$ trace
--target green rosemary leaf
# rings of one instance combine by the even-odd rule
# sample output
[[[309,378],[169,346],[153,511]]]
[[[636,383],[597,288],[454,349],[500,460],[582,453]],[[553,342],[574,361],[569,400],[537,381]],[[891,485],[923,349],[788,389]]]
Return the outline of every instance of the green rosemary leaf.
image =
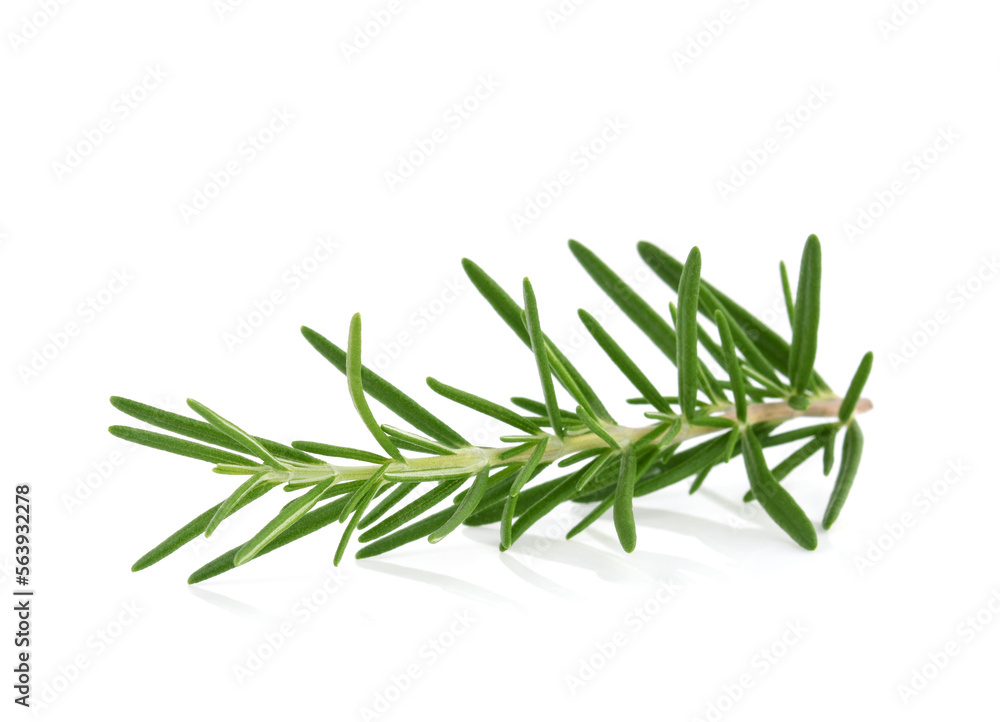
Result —
[[[524,344],[530,347],[531,343],[528,332],[521,319],[522,308],[504,291],[502,287],[480,267],[468,258],[462,258],[463,268],[477,290]]]
[[[738,427],[739,423],[729,418],[718,416],[709,416],[696,416],[690,420],[690,424],[693,428],[697,426],[728,429]]]
[[[364,559],[379,555],[421,538],[426,537],[446,521],[453,512],[450,508],[446,509],[414,522],[414,523],[364,546],[355,555],[355,559]]]
[[[848,391],[844,397],[840,407],[839,414],[840,421],[846,424],[850,421],[860,397],[871,371],[873,362],[873,354],[870,350],[863,358],[850,384]]]
[[[676,363],[677,349],[676,334],[666,321],[650,307],[648,303],[643,299],[616,274],[595,254],[577,241],[571,240],[569,246],[572,253],[595,282],[667,357],[672,363]]]
[[[542,433],[541,428],[513,410],[470,393],[442,383],[431,377],[427,377],[427,383],[432,390],[448,399],[521,430],[531,434]]]
[[[621,454],[619,474],[614,503],[613,515],[615,527],[620,543],[626,552],[631,553],[635,548],[637,538],[633,507],[633,495],[636,478],[636,461],[634,447],[630,444],[626,444]]]
[[[814,235],[810,235],[806,242],[802,257],[796,297],[791,349],[789,359],[789,378],[793,389],[800,394],[804,394],[811,383],[813,368],[817,350],[820,313],[821,248],[818,238]]]
[[[350,539],[367,507],[378,490],[378,484],[376,483],[370,486],[358,504],[350,521],[345,528],[343,532],[335,554],[333,562],[334,566],[338,566],[345,552]],[[343,511],[340,518],[343,519]]]
[[[689,489],[689,495],[692,495],[698,491],[714,466],[706,466],[703,470],[698,473],[692,483]],[[738,432],[734,430],[729,436],[739,436]]]
[[[340,446],[335,446],[323,443],[304,441],[295,441],[291,443],[294,448],[329,457],[355,460],[364,462],[380,464],[390,460],[388,458],[371,452]]]
[[[520,469],[522,465],[512,464],[491,474],[487,487],[476,513],[487,504],[506,498],[510,486]],[[470,489],[463,489],[456,494],[452,501],[454,505],[460,504]],[[543,470],[548,465],[543,463],[537,467],[535,474]]]
[[[393,441],[398,447],[402,444],[408,446],[412,450],[437,455],[453,455],[455,450],[430,438],[386,424],[382,424],[381,428]]]
[[[614,495],[602,501],[577,524],[567,532],[566,537],[567,540],[572,538],[586,529],[613,507],[615,499]]]
[[[463,437],[399,389],[371,370],[362,366],[361,374],[364,391],[418,430],[439,441],[453,447],[471,446]],[[335,344],[304,325],[301,330],[302,334],[316,350],[342,373],[346,373],[347,354]]]
[[[505,550],[512,543],[511,528],[519,494],[526,482],[532,478],[544,455],[548,443],[544,441],[538,444],[526,463],[522,466],[510,487],[502,514],[501,523],[501,549]]]
[[[223,503],[219,503],[204,512],[142,556],[131,566],[131,571],[136,572],[146,568],[160,561],[199,536],[204,532]],[[229,512],[229,515],[264,495],[271,488],[258,486],[235,504]]]
[[[722,347],[716,344],[708,332],[699,322],[697,325],[699,343],[705,348],[716,362],[725,369],[726,365]],[[725,387],[724,382],[718,382],[721,389]]]
[[[542,443],[538,444],[529,458],[519,470],[508,492],[508,498],[516,499],[527,481],[533,477],[543,458],[547,447],[547,442],[543,441]]]
[[[765,439],[761,440],[762,447],[766,448],[779,445],[806,438],[814,437],[829,432],[838,430],[840,426],[837,422],[809,426],[783,433],[773,435]]]
[[[733,452],[737,443],[738,443],[741,436],[741,430],[738,428],[734,428],[729,434],[723,456],[723,462],[728,464],[732,457]]]
[[[387,472],[385,476],[386,480],[394,482],[411,482],[415,481],[426,482],[452,480],[459,479],[463,480],[468,478],[478,470],[478,464],[474,465],[470,463],[465,466],[445,468],[419,469],[408,469],[400,471]]]
[[[332,477],[326,481],[318,484],[282,509],[270,522],[253,537],[242,546],[235,556],[234,561],[237,566],[245,563],[254,557],[280,534],[291,526],[305,514],[318,502],[321,495],[330,487],[336,483],[336,477]]]
[[[558,462],[558,467],[563,468],[574,465],[579,462],[606,452],[606,448],[598,447],[593,448],[578,452],[565,457]]]
[[[265,474],[264,471],[251,476],[238,487],[217,509],[212,518],[207,525],[204,533],[206,538],[210,537],[221,522],[231,514],[240,500],[241,500],[253,491]],[[281,482],[266,482],[261,486],[275,486]]]
[[[649,400],[644,397],[633,397],[627,399],[626,402],[631,405],[635,405],[650,404]],[[679,398],[675,396],[664,396],[660,399],[664,404],[679,403]]]
[[[410,492],[419,487],[420,482],[399,482],[395,487],[384,499],[361,520],[358,526],[359,529],[365,529],[383,516],[390,509],[394,507],[406,497]]]
[[[373,488],[379,487],[389,465],[389,461],[381,466],[378,470],[362,483],[352,494],[341,513],[340,523],[346,522],[349,515],[361,504],[362,500],[368,497],[368,492]]]
[[[293,525],[274,539],[253,558],[257,558],[310,534],[338,520],[343,505],[348,500],[344,498],[326,504],[312,510]],[[238,545],[207,563],[191,574],[187,580],[189,584],[198,583],[236,568],[235,557],[243,545]]]
[[[113,435],[124,440],[187,457],[218,464],[229,464],[255,466],[257,463],[248,458],[222,450],[200,444],[176,437],[136,428],[118,425],[109,427],[109,432]]]
[[[779,265],[784,299],[788,318],[790,324],[794,329],[794,303],[791,291],[789,279],[785,263],[782,260]]]
[[[111,396],[110,401],[113,406],[129,416],[166,430],[217,446],[221,446],[234,451],[246,452],[251,450],[223,433],[207,422],[191,418],[118,396]],[[269,452],[283,459],[305,463],[322,463],[320,460],[292,447],[254,435],[253,439],[264,446]]]
[[[637,365],[594,317],[581,308],[578,314],[585,327],[602,349],[623,374],[643,396],[643,400],[663,412],[669,412],[670,409],[648,378]]]
[[[509,489],[516,477],[512,477],[494,488],[487,491],[475,513],[464,522],[466,526],[481,526],[494,523],[501,522],[507,499],[509,498]],[[518,507],[515,511],[515,517],[521,514],[555,487],[571,475],[566,475],[522,489],[518,496]],[[544,467],[541,464],[535,473],[536,477]]]
[[[836,434],[829,434],[826,438],[826,442],[824,446],[823,469],[824,476],[828,476],[832,470],[835,462],[835,444]]]
[[[772,475],[776,481],[780,482],[799,466],[810,458],[817,452],[825,446],[827,436],[824,434],[815,436],[783,460],[771,470]],[[743,502],[748,502],[756,498],[752,489],[743,496]]]
[[[863,448],[863,437],[859,424],[853,420],[847,426],[843,444],[841,464],[828,505],[824,514],[823,523],[824,529],[829,529],[837,519],[853,484],[859,466]]]
[[[429,535],[428,540],[432,543],[437,543],[457,528],[472,514],[483,497],[489,477],[489,467],[484,465],[476,475],[468,493],[457,507],[451,517],[436,530]]]
[[[521,454],[531,451],[539,442],[545,439],[539,439],[539,441],[526,442],[511,448],[501,453],[499,456],[499,461],[506,461]]]
[[[525,531],[561,503],[567,500],[575,493],[576,477],[579,472],[562,477],[558,484],[549,487],[546,494],[526,508],[512,527],[511,538],[511,547]],[[528,502],[527,490],[521,493],[521,500]]]
[[[697,246],[690,251],[679,281],[677,315],[677,361],[678,383],[681,410],[684,417],[689,420],[695,417],[696,411],[695,403],[699,386],[698,377],[699,371],[698,358],[697,317],[699,302],[699,292],[701,261],[700,251]]]
[[[545,418],[546,422],[548,421],[547,410],[544,403],[532,399],[521,397],[511,397],[511,402],[516,405],[530,412]],[[560,417],[564,419],[577,421],[579,420],[573,412],[560,408]]]
[[[725,451],[726,441],[726,436],[719,436],[678,453],[671,459],[671,463],[662,471],[650,477],[640,479],[636,484],[634,496],[642,496],[680,481],[697,473],[706,464],[716,464],[720,462]]]
[[[595,419],[580,405],[577,409],[577,414],[591,432],[603,440],[610,448],[617,449],[621,448],[618,442],[608,431],[608,430]]]
[[[399,462],[406,462],[396,446],[383,430],[375,419],[366,400],[362,382],[361,361],[361,315],[356,313],[351,319],[347,352],[346,374],[351,399],[359,415],[373,437],[388,455]]]
[[[746,423],[747,402],[741,365],[736,355],[734,343],[727,319],[721,311],[716,311],[715,315],[716,323],[720,333],[725,363],[724,365],[728,372],[733,393],[737,418],[742,423]]]
[[[602,456],[583,470],[579,475],[576,485],[575,491],[580,492],[595,478],[596,478],[613,454],[605,451]]]
[[[242,445],[272,467],[279,469],[286,469],[285,465],[280,462],[258,442],[235,424],[229,421],[199,402],[189,398],[187,402],[188,406],[220,431]]]
[[[532,343],[522,315],[524,311],[485,271],[469,259],[462,259],[463,267],[473,284],[485,299],[525,345],[532,349]],[[563,353],[548,338],[543,335],[553,371],[560,382],[574,397],[578,403],[587,407],[597,416],[610,420],[610,415],[591,387]]]
[[[682,427],[682,421],[678,418],[669,427],[663,437],[658,443],[661,448],[662,448],[671,443],[679,433]]]
[[[539,321],[537,305],[530,282],[525,278],[523,284],[525,308],[525,323],[534,355],[543,393],[544,402],[553,432],[557,437],[563,437],[564,432],[548,362],[548,356]]]
[[[713,321],[715,310],[722,310],[730,317],[732,333],[737,346],[744,353],[748,362],[758,367],[759,371],[774,382],[778,381],[772,369],[776,368],[782,371],[787,369],[789,346],[780,336],[750,313],[702,279],[699,293],[700,311]],[[639,254],[649,267],[674,290],[678,291],[683,264],[653,244],[643,241],[638,244]]]
[[[760,443],[751,428],[746,428],[743,435],[743,456],[752,490],[765,511],[794,541],[807,550],[814,550],[817,546],[817,537],[814,525],[794,499],[773,477],[764,457]]]
[[[366,542],[385,535],[420,515],[446,498],[463,484],[464,479],[441,482],[433,488],[366,531],[359,538],[359,542]]]

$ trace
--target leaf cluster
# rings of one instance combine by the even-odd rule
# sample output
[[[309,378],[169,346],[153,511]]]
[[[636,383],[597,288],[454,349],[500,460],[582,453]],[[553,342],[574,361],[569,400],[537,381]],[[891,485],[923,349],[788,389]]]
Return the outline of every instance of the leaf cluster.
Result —
[[[110,400],[119,411],[160,430],[112,425],[111,434],[130,441],[214,464],[215,473],[246,476],[234,491],[139,558],[133,571],[152,565],[202,534],[210,536],[225,519],[279,487],[294,495],[259,532],[192,573],[189,583],[206,580],[338,522],[343,528],[332,559],[338,565],[355,533],[362,544],[355,557],[373,557],[422,538],[437,544],[463,525],[499,524],[500,550],[510,549],[529,528],[564,501],[590,505],[588,514],[566,534],[571,539],[611,510],[615,530],[625,552],[637,547],[634,499],[691,478],[689,493],[697,493],[715,467],[741,455],[749,483],[745,503],[756,501],[787,535],[805,549],[817,548],[816,526],[782,483],[794,469],[822,450],[825,475],[833,470],[837,433],[845,429],[840,465],[821,524],[828,529],[841,512],[858,470],[863,442],[856,415],[871,406],[860,396],[872,366],[872,353],[865,354],[844,398],[836,396],[815,370],[820,316],[821,247],[814,235],[805,244],[794,298],[784,262],[779,269],[792,338],[788,341],[701,277],[701,253],[696,246],[683,263],[649,242],[639,243],[640,258],[678,295],[668,314],[659,313],[592,251],[573,240],[569,248],[585,271],[676,369],[676,394],[663,395],[663,375],[642,370],[629,352],[593,316],[580,309],[580,320],[613,365],[637,391],[628,403],[642,407],[648,425],[620,426],[586,379],[545,333],[532,283],[524,279],[518,301],[472,260],[463,260],[464,270],[480,294],[533,357],[539,384],[537,397],[515,397],[505,404],[428,377],[428,387],[438,395],[511,427],[496,447],[474,446],[435,414],[362,363],[361,315],[352,317],[345,349],[306,326],[301,332],[318,353],[344,375],[355,410],[379,449],[373,451],[304,440],[287,445],[252,435],[198,401],[188,400],[196,419],[115,396]],[[379,423],[368,401],[373,398],[411,428]],[[763,449],[797,443],[797,449],[771,467]],[[826,421],[778,433],[779,425],[804,416]]]

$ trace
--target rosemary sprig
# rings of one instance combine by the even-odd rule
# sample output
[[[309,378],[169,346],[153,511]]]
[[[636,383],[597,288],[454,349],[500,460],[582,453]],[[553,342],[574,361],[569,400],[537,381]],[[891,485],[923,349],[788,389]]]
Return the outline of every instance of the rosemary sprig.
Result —
[[[652,244],[640,242],[639,255],[679,296],[666,315],[658,313],[593,252],[574,240],[569,247],[586,271],[677,369],[677,395],[665,396],[657,389],[667,383],[661,370],[643,371],[606,329],[582,309],[579,318],[613,364],[642,395],[627,402],[648,405],[651,425],[619,426],[582,375],[542,330],[535,292],[527,278],[522,284],[523,308],[479,266],[466,259],[462,264],[473,285],[534,356],[542,401],[515,396],[510,407],[428,377],[427,384],[441,396],[509,425],[518,433],[500,436],[501,447],[474,446],[431,412],[361,363],[361,317],[351,318],[346,351],[308,327],[301,330],[308,342],[345,376],[352,403],[380,452],[309,441],[294,441],[290,446],[252,435],[195,400],[188,401],[199,420],[115,396],[110,400],[119,411],[169,433],[112,425],[110,433],[130,441],[214,464],[214,472],[247,477],[222,502],[202,513],[135,562],[134,572],[156,563],[201,534],[211,535],[225,519],[278,486],[295,495],[258,533],[191,574],[190,583],[206,580],[339,521],[345,528],[332,559],[339,564],[354,532],[360,529],[358,559],[374,556],[421,538],[438,543],[461,526],[500,523],[500,550],[511,548],[528,528],[566,500],[595,506],[566,536],[572,538],[610,511],[621,546],[630,553],[638,543],[633,499],[693,477],[689,494],[702,487],[714,467],[742,454],[751,488],[743,501],[757,500],[773,521],[804,549],[817,548],[816,526],[780,482],[822,448],[825,474],[833,470],[837,432],[845,428],[840,467],[821,523],[828,530],[841,512],[858,471],[864,438],[856,417],[872,407],[861,395],[872,366],[872,353],[865,354],[843,399],[835,395],[814,369],[818,347],[821,251],[817,237],[806,241],[794,300],[785,263],[780,264],[780,282],[792,331],[790,343],[701,278],[701,252],[694,247],[683,264]],[[413,428],[377,422],[368,403],[371,396]],[[763,449],[801,441],[806,442],[774,467],[768,465]],[[781,424],[803,417],[826,418],[825,423],[774,433]],[[716,379],[698,350],[723,368],[724,378]],[[549,467],[569,470],[556,478],[540,480]],[[561,406],[556,381],[574,402]],[[717,328],[717,338],[698,319],[699,313]]]

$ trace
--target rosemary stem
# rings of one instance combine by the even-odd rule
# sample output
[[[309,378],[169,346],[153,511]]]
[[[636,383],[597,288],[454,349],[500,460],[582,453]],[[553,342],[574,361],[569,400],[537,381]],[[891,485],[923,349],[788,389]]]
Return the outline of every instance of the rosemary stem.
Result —
[[[389,465],[385,474],[392,476],[407,472],[445,471],[453,469],[466,471],[471,476],[484,466],[499,467],[525,463],[532,454],[531,449],[502,460],[501,455],[513,446],[494,448],[469,447],[448,455],[409,458],[404,463],[396,462]],[[794,409],[785,402],[768,402],[748,405],[746,426],[765,421],[786,421],[802,417],[837,418],[842,399],[835,397],[817,399],[805,410]],[[314,483],[334,473],[341,482],[368,479],[381,468],[376,464],[353,466],[327,464],[319,467],[289,470],[289,482],[295,482],[298,489],[302,481]],[[550,463],[579,452],[607,446],[607,442],[595,433],[590,432],[561,438],[550,436],[541,463]],[[635,443],[650,434],[658,425],[635,427],[606,425],[607,432],[621,443]],[[684,420],[679,432],[670,442],[671,446],[688,440],[724,430],[716,426],[692,425]],[[872,409],[871,401],[863,398],[858,401],[854,414],[860,414]],[[713,416],[736,421],[736,412],[732,406]],[[666,435],[667,431],[662,431],[657,437],[649,440],[655,444]],[[418,477],[408,481],[421,481]]]

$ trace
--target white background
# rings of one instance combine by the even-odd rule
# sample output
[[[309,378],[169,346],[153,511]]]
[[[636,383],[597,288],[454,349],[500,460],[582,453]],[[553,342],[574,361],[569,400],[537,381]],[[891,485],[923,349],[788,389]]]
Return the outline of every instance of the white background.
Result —
[[[1000,574],[996,567],[996,350],[995,227],[1000,6],[989,2],[769,2],[403,3],[223,3],[12,2],[2,12],[0,235],[7,519],[16,483],[33,484],[33,689],[49,719],[307,715],[311,719],[366,719],[380,694],[394,700],[379,719],[845,719],[987,718],[1000,657]],[[639,547],[631,556],[619,549],[609,517],[568,543],[566,506],[500,556],[495,527],[462,530],[434,548],[418,542],[372,562],[330,565],[339,534],[334,527],[194,589],[184,583],[189,572],[252,534],[274,513],[279,497],[251,506],[211,539],[136,575],[128,571],[135,558],[233,489],[210,465],[120,443],[105,428],[128,420],[106,402],[113,393],[182,411],[185,397],[197,398],[258,435],[374,447],[351,408],[343,378],[298,335],[304,323],[344,344],[351,313],[363,312],[366,361],[465,433],[489,444],[499,431],[426,389],[427,374],[495,399],[538,394],[532,358],[462,277],[460,257],[473,257],[513,292],[526,273],[536,286],[544,325],[622,419],[642,418],[621,400],[634,393],[579,326],[577,307],[601,314],[606,299],[568,253],[568,237],[590,245],[664,313],[672,294],[642,266],[633,244],[645,238],[680,257],[698,243],[705,276],[787,335],[776,270],[781,258],[793,269],[809,232],[824,241],[824,301],[818,369],[842,393],[865,350],[876,352],[862,469],[841,518],[812,554],[797,548],[754,504],[744,510],[742,463],[714,472],[696,498],[681,484],[638,501]],[[675,389],[674,371],[621,313],[610,313],[604,323],[664,389]],[[787,485],[818,523],[831,485],[814,458]],[[295,117],[252,159],[239,148],[278,112]],[[918,695],[899,690],[950,643],[957,652]],[[445,137],[402,183],[386,178],[440,127]],[[232,160],[242,171],[196,215],[184,212]],[[226,340],[274,290],[284,300],[237,345]],[[515,219],[565,171],[572,182],[525,225]],[[12,522],[0,549],[4,594],[12,588]],[[11,614],[4,634],[3,669],[14,665]],[[250,657],[268,653],[271,639],[282,643],[261,668]],[[319,237],[338,247],[314,261]],[[46,347],[76,323],[65,348]],[[453,105],[475,106],[458,124]]]

